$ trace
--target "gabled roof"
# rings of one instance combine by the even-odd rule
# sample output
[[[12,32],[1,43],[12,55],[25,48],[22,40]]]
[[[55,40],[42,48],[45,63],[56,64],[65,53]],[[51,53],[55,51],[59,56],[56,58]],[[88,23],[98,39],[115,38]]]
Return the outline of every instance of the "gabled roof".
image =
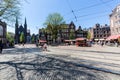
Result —
[[[70,22],[69,27],[72,25],[75,27],[75,25],[73,21],[71,21],[71,24]]]

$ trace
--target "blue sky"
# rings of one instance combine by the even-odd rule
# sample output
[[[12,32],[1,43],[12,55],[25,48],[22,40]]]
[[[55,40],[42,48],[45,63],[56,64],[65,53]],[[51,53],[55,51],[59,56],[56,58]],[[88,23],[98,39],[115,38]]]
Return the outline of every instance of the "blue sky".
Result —
[[[27,20],[28,28],[29,30],[30,28],[31,34],[33,33],[37,34],[38,33],[38,29],[44,27],[43,24],[45,22],[46,18],[48,15],[56,12],[61,14],[61,16],[63,16],[66,23],[70,23],[72,20],[75,24],[77,28],[79,25],[83,27],[81,28],[86,28],[94,26],[97,23],[99,23],[103,25],[105,24],[109,24],[109,15],[115,7],[119,4],[120,4],[120,0],[27,0],[27,2],[23,2],[21,10],[22,16],[22,20],[21,18],[20,24],[22,24],[24,23],[24,19],[26,16]],[[8,31],[13,32],[14,32],[14,28],[8,27]],[[74,11],[75,16],[73,15],[72,10]],[[76,15],[77,19],[76,21],[75,17]]]

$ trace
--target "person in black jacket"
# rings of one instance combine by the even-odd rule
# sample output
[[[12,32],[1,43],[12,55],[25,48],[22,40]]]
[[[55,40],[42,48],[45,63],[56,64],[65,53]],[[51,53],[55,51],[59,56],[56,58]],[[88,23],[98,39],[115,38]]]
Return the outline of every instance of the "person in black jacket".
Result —
[[[101,46],[105,45],[104,44],[104,42],[102,40]]]
[[[2,41],[1,39],[0,41],[0,53],[2,53],[3,46]]]

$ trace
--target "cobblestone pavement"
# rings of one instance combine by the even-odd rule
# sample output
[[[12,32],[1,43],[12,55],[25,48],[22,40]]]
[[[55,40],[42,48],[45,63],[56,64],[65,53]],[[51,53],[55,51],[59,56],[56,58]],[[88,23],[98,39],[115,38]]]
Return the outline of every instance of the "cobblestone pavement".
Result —
[[[120,75],[113,74],[100,71],[92,69],[89,69],[85,67],[82,67],[78,61],[81,59],[77,57],[75,58],[68,55],[69,54],[61,55],[56,53],[52,54],[52,49],[57,50],[52,47],[47,48],[50,50],[48,52],[44,52],[40,49],[35,47],[34,45],[30,46],[26,45],[25,47],[19,46],[18,46],[15,48],[7,49],[3,51],[3,54],[0,54],[0,80],[120,80]],[[84,62],[80,63],[83,64],[83,63]],[[68,49],[67,47],[66,49]],[[85,61],[84,63],[86,63]],[[64,48],[65,50],[65,47]]]

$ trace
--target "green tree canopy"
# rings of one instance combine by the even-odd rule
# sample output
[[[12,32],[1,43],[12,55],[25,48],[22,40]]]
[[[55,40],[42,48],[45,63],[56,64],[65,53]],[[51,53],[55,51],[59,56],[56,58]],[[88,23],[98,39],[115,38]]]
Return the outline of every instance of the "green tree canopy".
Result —
[[[65,22],[62,16],[58,13],[52,13],[54,14],[49,14],[47,18],[45,23],[43,24],[47,25],[51,24],[53,26],[59,25],[65,23]]]
[[[14,22],[17,16],[19,19],[21,14],[20,12],[21,2],[25,0],[0,0],[0,19],[7,22]]]
[[[74,32],[70,32],[69,40],[70,39],[75,39]]]
[[[25,39],[25,38],[23,31],[20,35],[20,42],[23,43],[24,43]]]
[[[14,34],[10,32],[7,32],[7,36],[6,37],[9,42],[12,43],[14,42]]]
[[[47,32],[51,33],[52,37],[52,39],[56,39],[55,40],[57,39],[57,35],[60,28],[60,25],[65,23],[65,22],[62,16],[58,13],[52,13],[54,14],[49,14],[44,24],[47,26],[46,29]]]
[[[89,31],[87,34],[87,39],[91,39],[91,33]]]
[[[34,42],[35,44],[35,34],[32,34],[31,40],[33,44]]]

